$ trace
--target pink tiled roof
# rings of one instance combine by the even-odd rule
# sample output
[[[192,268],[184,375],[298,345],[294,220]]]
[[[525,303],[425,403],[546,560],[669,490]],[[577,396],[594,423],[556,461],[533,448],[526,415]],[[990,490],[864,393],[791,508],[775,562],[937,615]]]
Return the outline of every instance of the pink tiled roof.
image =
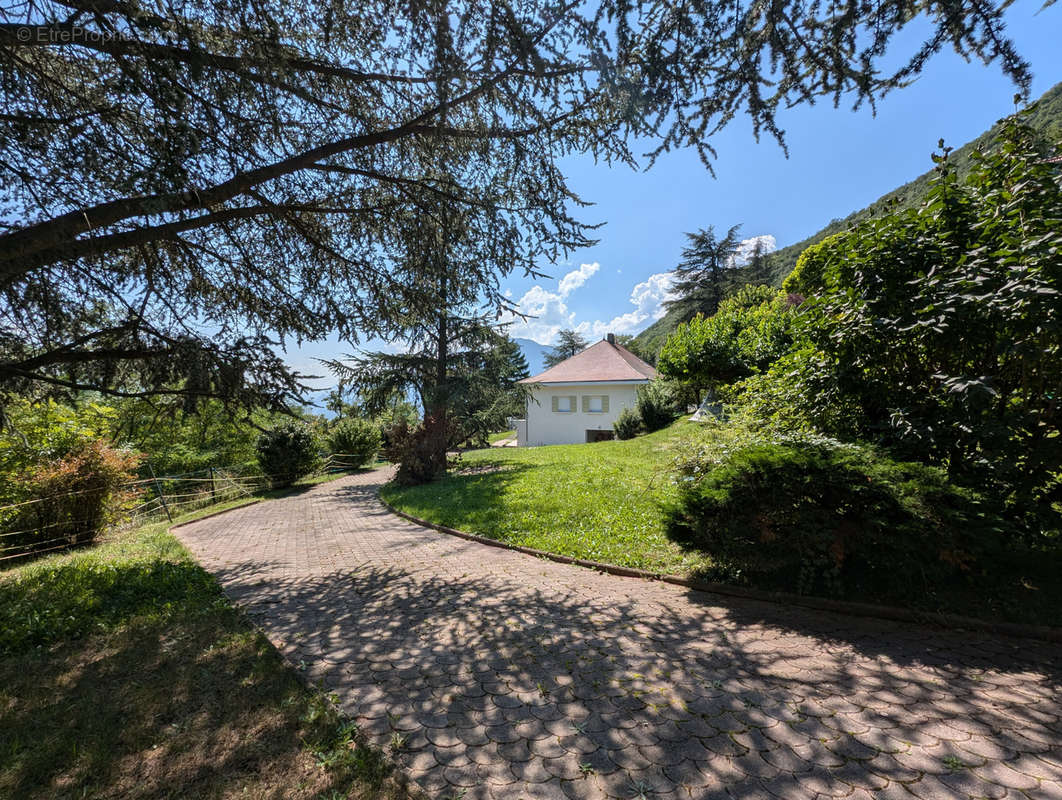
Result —
[[[566,383],[606,381],[634,381],[643,382],[656,377],[656,370],[651,366],[623,347],[603,339],[588,348],[539,374],[523,380],[520,383]]]

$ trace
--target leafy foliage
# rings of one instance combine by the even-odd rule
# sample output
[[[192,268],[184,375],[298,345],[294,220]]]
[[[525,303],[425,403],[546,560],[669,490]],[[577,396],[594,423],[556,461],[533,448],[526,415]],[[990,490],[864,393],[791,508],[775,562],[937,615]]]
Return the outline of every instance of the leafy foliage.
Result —
[[[906,598],[932,592],[954,581],[974,581],[994,569],[1010,529],[1001,516],[994,516],[975,492],[951,484],[942,470],[919,464],[896,462],[867,448],[819,438],[768,437],[738,446],[708,462],[697,458],[682,463],[679,498],[669,515],[669,535],[682,544],[708,552],[727,571],[753,583],[803,593],[855,596],[864,592],[880,597]]]
[[[260,408],[250,412],[228,406],[217,400],[206,400],[199,403],[193,412],[186,411],[181,398],[129,399],[111,399],[107,404],[115,412],[115,420],[109,435],[115,441],[129,445],[149,455],[152,466],[157,474],[184,474],[212,467],[236,468],[249,471],[257,468],[256,443],[261,430],[290,419],[293,414],[299,413],[295,408],[275,413]]]
[[[676,414],[676,402],[668,386],[663,381],[653,381],[638,388],[636,400],[636,409],[638,417],[647,432],[651,433],[669,425],[674,421]]]
[[[628,440],[634,438],[641,429],[642,421],[638,413],[634,409],[628,408],[624,408],[618,415],[613,424],[613,428],[616,438],[620,440]]]
[[[666,340],[661,350],[657,366],[661,375],[681,382],[698,390],[706,388],[714,392],[724,386],[763,370],[788,351],[792,344],[792,310],[801,298],[764,286],[747,286],[722,302],[717,313],[710,317],[699,316],[677,328]]]
[[[379,428],[370,421],[358,418],[347,418],[337,422],[328,433],[328,441],[331,454],[339,456],[339,462],[350,468],[360,468],[373,462],[382,445],[382,438]]]
[[[288,487],[299,478],[310,474],[320,465],[320,446],[314,431],[305,423],[288,420],[261,434],[256,445],[258,462],[263,473],[278,487]]]
[[[91,402],[74,407],[48,401],[40,403],[18,400],[7,406],[8,424],[0,430],[0,504],[26,499],[19,483],[20,478],[44,462],[54,462],[98,439],[108,438],[114,426],[117,415],[114,409],[104,404]]]
[[[113,449],[98,439],[78,443],[61,458],[39,462],[15,478],[18,497],[27,498],[4,523],[3,555],[82,544],[93,540],[107,527],[120,521],[136,497],[136,492],[127,486],[135,477],[134,472],[141,458],[140,454]]]
[[[1062,362],[1062,188],[1058,165],[1046,157],[1053,153],[1018,116],[1003,121],[996,147],[973,157],[974,165],[967,181],[960,183],[945,151],[937,157],[937,175],[922,208],[902,209],[826,240],[806,253],[789,286],[815,293],[802,309],[795,351],[745,387],[745,398],[762,413],[800,421],[834,435],[878,441],[902,457],[942,465],[956,482],[982,487],[1004,500],[1033,534],[1056,528],[1062,493],[1062,411],[1058,396]]]

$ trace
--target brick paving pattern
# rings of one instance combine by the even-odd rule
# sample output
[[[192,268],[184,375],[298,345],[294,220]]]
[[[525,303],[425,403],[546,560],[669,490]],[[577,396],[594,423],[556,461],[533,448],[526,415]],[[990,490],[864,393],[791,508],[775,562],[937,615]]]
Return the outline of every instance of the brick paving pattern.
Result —
[[[374,497],[384,472],[347,477],[287,498],[247,507],[177,529],[176,533],[291,660],[338,697],[342,707],[384,749],[400,745],[395,757],[430,796],[442,798],[718,798],[802,800],[816,798],[1062,798],[1062,647],[1044,643],[856,618],[693,592],[667,584],[615,577],[474,543],[416,526],[389,514]]]

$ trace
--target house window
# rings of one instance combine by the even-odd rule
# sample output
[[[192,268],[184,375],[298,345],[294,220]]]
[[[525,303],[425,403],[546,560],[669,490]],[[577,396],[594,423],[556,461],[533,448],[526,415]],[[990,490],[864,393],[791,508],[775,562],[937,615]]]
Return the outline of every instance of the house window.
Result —
[[[556,412],[569,413],[574,411],[574,404],[575,398],[570,396],[554,396],[553,401],[553,410]]]
[[[590,396],[585,394],[582,398],[582,411],[585,413],[607,413],[609,410],[609,397],[606,395],[603,396],[599,395]]]

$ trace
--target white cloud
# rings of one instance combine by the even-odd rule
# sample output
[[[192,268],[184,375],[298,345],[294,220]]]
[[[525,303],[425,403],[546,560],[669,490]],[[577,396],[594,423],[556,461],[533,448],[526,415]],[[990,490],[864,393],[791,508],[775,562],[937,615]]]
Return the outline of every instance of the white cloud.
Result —
[[[532,286],[516,303],[517,310],[528,318],[524,319],[512,314],[504,314],[501,322],[511,322],[508,332],[510,336],[531,339],[544,344],[551,344],[561,329],[575,329],[575,314],[570,311],[565,301],[574,291],[582,286],[600,270],[600,263],[595,263],[582,264],[576,269],[568,272],[559,281],[557,291],[551,291],[540,285]]]
[[[559,283],[559,289],[560,297],[565,298],[569,296],[573,291],[581,286],[600,269],[600,264],[596,262],[589,264],[581,264],[579,268],[568,273],[562,277]]]
[[[561,295],[547,290],[536,284],[516,302],[516,308],[526,319],[510,313],[503,314],[501,322],[511,322],[508,332],[511,337],[528,338],[543,344],[551,344],[560,330],[574,327],[574,314],[568,308]]]
[[[599,338],[608,333],[631,334],[639,332],[665,313],[664,302],[672,297],[673,272],[651,274],[645,281],[634,285],[628,301],[635,306],[635,310],[615,317],[607,321],[599,320],[579,323],[575,329],[589,337]]]
[[[774,252],[777,248],[776,238],[772,235],[766,234],[748,238],[742,241],[738,244],[734,259],[735,263],[740,266],[746,266],[754,251],[756,244],[759,243],[763,254]]]
[[[518,310],[529,318],[525,320],[509,314],[502,322],[512,322],[508,332],[511,336],[531,339],[544,344],[552,344],[561,329],[574,329],[592,341],[608,333],[629,334],[637,333],[665,314],[664,301],[670,298],[673,276],[671,272],[655,273],[632,288],[629,300],[635,309],[609,319],[577,322],[575,313],[571,311],[565,301],[568,295],[599,270],[600,264],[581,265],[579,269],[568,273],[560,280],[560,291],[552,292],[539,285],[532,286],[516,303]]]
[[[674,278],[674,272],[652,274],[647,280],[636,285],[632,290],[630,300],[636,307],[639,313],[645,315],[646,319],[656,320],[663,316],[665,312],[662,304],[673,297],[671,290]]]

